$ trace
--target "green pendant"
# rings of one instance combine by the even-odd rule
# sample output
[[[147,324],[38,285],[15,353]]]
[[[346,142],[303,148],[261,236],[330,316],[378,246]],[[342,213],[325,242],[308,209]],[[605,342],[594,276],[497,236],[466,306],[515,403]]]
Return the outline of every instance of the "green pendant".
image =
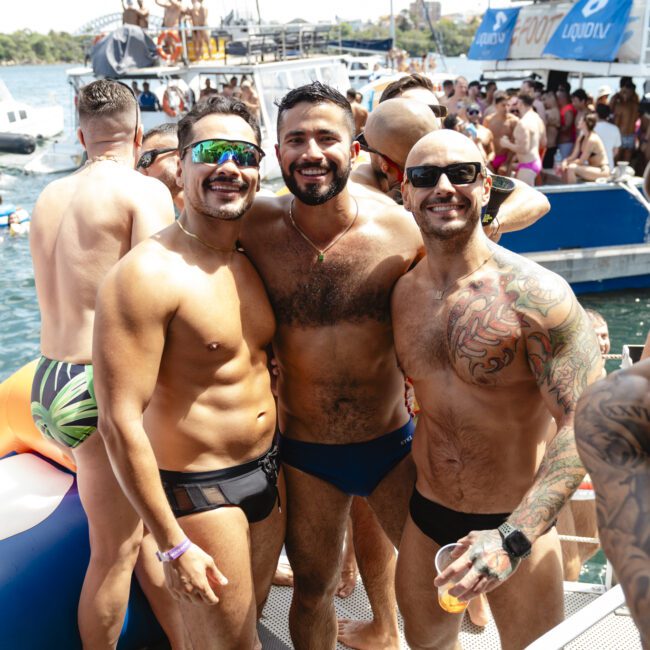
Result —
[[[317,260],[319,262],[323,262],[324,258],[324,253],[319,253]]]

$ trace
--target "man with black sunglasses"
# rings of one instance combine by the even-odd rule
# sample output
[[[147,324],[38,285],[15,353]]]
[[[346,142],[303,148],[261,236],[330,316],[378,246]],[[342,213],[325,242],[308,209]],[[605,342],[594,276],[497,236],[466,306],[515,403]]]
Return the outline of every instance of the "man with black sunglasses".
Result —
[[[168,586],[177,599],[194,649],[251,649],[257,646],[256,622],[268,593],[284,538],[284,519],[277,487],[278,462],[275,444],[276,412],[267,365],[267,351],[276,325],[261,279],[237,243],[241,222],[260,186],[260,125],[241,101],[215,96],[197,104],[178,124],[179,160],[177,181],[185,191],[185,209],[176,222],[132,251],[111,273],[99,291],[94,353],[97,372],[96,388],[102,431],[111,461],[124,490],[155,539]]]
[[[352,180],[380,191],[401,203],[401,185],[406,158],[410,150],[421,137],[439,128],[439,122],[424,103],[420,101],[395,98],[381,103],[370,115],[363,136],[357,139],[361,147],[370,153],[371,163],[357,166],[352,173]],[[512,192],[506,197],[494,196],[486,211],[488,217],[484,219],[487,234],[494,238],[505,232],[520,230],[530,225],[546,214],[550,208],[549,202],[542,193],[529,187],[525,183],[516,181]],[[497,219],[490,218],[498,213]]]
[[[428,134],[413,147],[407,159],[403,188],[404,206],[411,211],[423,236],[427,256],[397,283],[392,296],[392,320],[398,361],[412,381],[421,410],[412,448],[417,478],[399,551],[396,587],[410,648],[456,649],[464,602],[486,592],[504,648],[523,648],[563,619],[561,550],[554,524],[558,513],[585,476],[574,440],[573,417],[578,398],[587,385],[599,378],[602,363],[599,348],[589,321],[566,282],[548,270],[489,241],[481,227],[481,211],[490,199],[491,181],[475,144],[463,135],[447,130]],[[453,552],[454,562],[437,576],[433,559],[440,547],[456,542],[462,546]],[[437,591],[440,587],[461,601],[461,609],[444,610]],[[557,435],[546,444],[551,417],[557,422]]]
[[[80,637],[85,648],[115,648],[124,620],[132,574],[143,536],[141,521],[125,497],[113,473],[98,428],[94,383],[92,341],[98,287],[109,271],[132,247],[174,221],[173,206],[168,192],[162,185],[133,171],[142,138],[137,102],[130,87],[111,80],[98,80],[81,89],[78,99],[79,125],[78,136],[89,157],[84,167],[71,175],[53,182],[41,193],[32,216],[30,240],[36,287],[41,313],[41,360],[32,385],[32,413],[43,434],[65,449],[76,464],[79,495],[88,518],[91,555],[80,597],[78,617]],[[182,648],[182,625],[174,632],[174,606],[168,594],[149,590],[148,582],[142,584],[159,614],[166,605],[161,621],[175,650]]]
[[[177,213],[182,213],[184,206],[183,190],[178,184],[176,178],[177,167],[179,158],[178,150],[177,123],[163,123],[144,134],[140,158],[136,165],[136,169],[146,176],[150,176],[159,180],[167,187],[171,194]]]

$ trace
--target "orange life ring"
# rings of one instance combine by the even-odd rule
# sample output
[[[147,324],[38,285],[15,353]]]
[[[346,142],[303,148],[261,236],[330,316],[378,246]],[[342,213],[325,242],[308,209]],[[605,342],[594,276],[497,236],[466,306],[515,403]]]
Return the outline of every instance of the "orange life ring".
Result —
[[[181,39],[176,31],[168,30],[159,34],[157,41],[157,50],[158,54],[163,60],[173,62],[177,60],[182,51]],[[172,52],[167,52],[164,47],[170,40],[174,41],[174,46]]]
[[[96,45],[97,43],[105,38],[107,34],[106,33],[102,33],[97,35],[96,35],[92,42],[92,46]]]
[[[172,106],[169,99],[169,95],[170,91],[173,92],[172,88],[168,87],[165,91],[163,97],[162,108],[165,113],[171,117],[175,117],[185,110],[185,104],[183,98],[182,92],[177,87],[176,89],[179,100],[178,106]]]

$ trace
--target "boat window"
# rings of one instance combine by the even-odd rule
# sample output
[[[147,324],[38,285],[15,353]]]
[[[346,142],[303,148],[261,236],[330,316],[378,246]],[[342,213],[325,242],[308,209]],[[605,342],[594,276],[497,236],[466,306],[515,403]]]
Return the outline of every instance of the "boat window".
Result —
[[[25,110],[20,110],[19,113],[20,119],[25,120],[23,119],[27,119],[27,115]]]
[[[312,68],[308,68],[306,69],[295,69],[291,71],[291,80],[294,87],[299,87],[313,82],[318,79],[318,76],[316,70]]]
[[[263,90],[263,97],[261,98],[264,103],[269,118],[270,124],[274,128],[277,118],[277,107],[274,101],[283,97],[291,88],[286,72],[282,71],[273,72],[269,71],[261,74],[261,87]]]
[[[8,112],[7,114],[9,122],[14,122],[16,121],[16,117],[15,112]]]

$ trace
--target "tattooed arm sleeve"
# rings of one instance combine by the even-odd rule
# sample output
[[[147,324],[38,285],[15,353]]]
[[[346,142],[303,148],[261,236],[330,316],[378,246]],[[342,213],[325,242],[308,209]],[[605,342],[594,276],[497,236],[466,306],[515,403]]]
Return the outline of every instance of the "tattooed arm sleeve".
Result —
[[[557,424],[557,434],[548,445],[533,484],[507,521],[521,529],[532,542],[545,532],[554,522],[560,510],[579,485],[585,473],[576,449],[573,421],[577,400],[588,385],[598,379],[601,367],[601,359],[596,337],[587,317],[572,293],[567,290],[557,304],[550,307],[541,318],[532,318],[526,340],[528,359],[543,398]]]
[[[644,648],[650,648],[650,360],[615,374],[591,388],[580,401],[576,415],[576,435],[579,453],[595,485],[599,533],[603,547],[622,585],[630,610],[640,632]]]

